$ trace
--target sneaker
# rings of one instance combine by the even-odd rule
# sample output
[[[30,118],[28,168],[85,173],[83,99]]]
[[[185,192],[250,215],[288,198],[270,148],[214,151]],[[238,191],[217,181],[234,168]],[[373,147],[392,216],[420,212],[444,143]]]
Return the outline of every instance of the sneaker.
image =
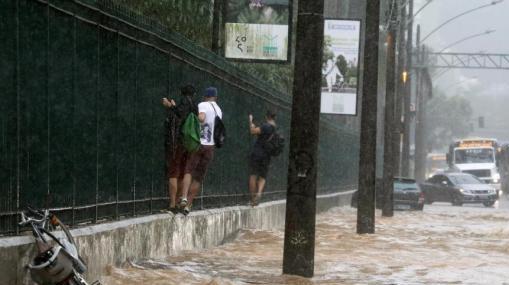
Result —
[[[260,197],[260,195],[256,194],[258,195],[253,196],[251,203],[251,204],[253,207],[258,206]]]
[[[186,205],[182,210],[182,214],[186,216],[189,214],[191,209],[189,208],[191,207]]]
[[[179,209],[176,207],[171,207],[170,209],[169,207],[169,212],[174,213],[172,214],[177,215],[179,213]]]
[[[188,204],[187,198],[181,198],[179,202],[179,204],[180,208],[185,208]]]

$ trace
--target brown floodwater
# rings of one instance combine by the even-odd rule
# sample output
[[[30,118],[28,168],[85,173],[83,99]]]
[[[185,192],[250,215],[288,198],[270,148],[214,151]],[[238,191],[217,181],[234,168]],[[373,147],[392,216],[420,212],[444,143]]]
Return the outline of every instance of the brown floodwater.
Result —
[[[182,252],[180,256],[171,256],[164,260],[141,260],[130,263],[120,268],[110,267],[102,280],[104,284],[138,285],[143,284],[161,285],[165,284],[192,285],[291,284],[488,284],[509,284],[509,201],[502,201],[502,205],[497,204],[495,208],[485,208],[481,206],[454,207],[447,204],[426,205],[424,212],[397,212],[394,218],[381,218],[377,211],[376,235],[359,235],[355,234],[356,210],[348,207],[333,209],[317,217],[315,277],[311,279],[282,275],[283,230],[264,231],[248,229],[241,231],[233,242],[206,250]]]

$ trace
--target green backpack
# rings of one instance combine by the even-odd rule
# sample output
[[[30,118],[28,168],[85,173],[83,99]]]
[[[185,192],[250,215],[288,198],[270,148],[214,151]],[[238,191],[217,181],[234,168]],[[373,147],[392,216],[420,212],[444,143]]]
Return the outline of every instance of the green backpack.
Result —
[[[199,149],[201,145],[200,136],[200,124],[198,118],[194,113],[190,113],[185,120],[183,125],[181,129],[182,135],[182,142],[185,149],[189,152],[195,152]]]

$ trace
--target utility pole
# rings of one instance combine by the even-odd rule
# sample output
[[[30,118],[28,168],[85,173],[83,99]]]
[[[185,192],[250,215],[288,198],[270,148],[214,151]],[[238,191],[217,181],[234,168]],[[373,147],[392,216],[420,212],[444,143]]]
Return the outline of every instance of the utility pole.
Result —
[[[424,125],[424,115],[425,95],[423,92],[423,83],[422,72],[421,68],[415,68],[416,76],[416,104],[417,102],[416,111],[416,122],[415,145],[415,164],[414,175],[415,179],[419,182],[423,182],[425,178],[425,160],[426,152],[425,148]],[[417,25],[416,38],[416,58],[420,67],[424,64],[422,64],[423,53],[421,53],[420,38],[420,25]]]
[[[220,17],[222,10],[222,6],[225,6],[224,0],[214,0],[213,7],[212,35],[212,39],[211,48],[214,53],[219,54],[219,45],[220,25]],[[224,22],[224,17],[223,20]]]
[[[382,211],[382,216],[387,217],[391,217],[394,215],[393,208],[393,189],[394,167],[395,162],[394,157],[395,148],[394,150],[393,136],[395,135],[394,129],[397,127],[394,125],[396,92],[396,81],[395,77],[396,71],[396,49],[395,49],[397,29],[398,7],[397,0],[392,0],[391,7],[391,15],[386,42],[387,42],[387,59],[386,82],[385,118],[384,123],[384,151],[383,174],[383,188],[384,196]]]
[[[323,15],[324,5],[324,0],[300,0],[298,5],[297,32],[295,59],[292,112],[290,142],[290,151],[288,175],[286,215],[283,263],[283,273],[308,277],[312,277],[314,272],[315,229],[316,217],[317,157],[318,148],[321,90],[321,80],[324,28],[324,19]]]
[[[377,120],[378,63],[379,41],[380,9],[380,0],[368,0],[366,4],[366,20],[364,54],[363,87],[362,105],[360,143],[359,178],[358,189],[357,233],[362,234],[375,232],[375,191],[376,169],[376,142]]]
[[[398,40],[397,52],[398,50],[397,73],[398,83],[397,92],[397,96],[395,100],[396,104],[395,108],[394,129],[395,134],[393,138],[394,142],[394,167],[395,165],[394,174],[401,177],[401,156],[402,134],[403,129],[401,120],[403,111],[403,100],[405,92],[405,83],[403,75],[405,71],[405,67],[406,43],[405,39],[406,23],[407,19],[405,6],[406,0],[398,0],[400,5],[400,24],[397,38]]]
[[[411,91],[412,73],[411,75],[412,67],[412,59],[413,39],[413,12],[414,0],[409,0],[409,8],[408,17],[412,20],[408,22],[407,31],[407,42],[406,49],[407,65],[406,72],[408,73],[408,77],[407,81],[405,85],[404,102],[404,135],[403,139],[402,160],[402,167],[401,165],[402,176],[408,177],[410,173],[409,174],[410,150],[410,142],[411,114],[410,116],[411,108]]]

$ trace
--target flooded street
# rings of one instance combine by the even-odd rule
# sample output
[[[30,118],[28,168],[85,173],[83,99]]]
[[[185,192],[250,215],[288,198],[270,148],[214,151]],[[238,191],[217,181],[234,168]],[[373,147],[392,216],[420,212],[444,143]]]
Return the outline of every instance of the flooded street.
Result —
[[[315,276],[312,280],[290,276],[281,276],[283,246],[283,230],[267,231],[243,230],[234,242],[208,250],[183,252],[180,256],[170,257],[166,260],[153,260],[137,261],[121,268],[109,268],[107,276],[103,277],[104,284],[136,284],[212,284],[216,285],[245,284],[509,284],[509,200],[496,203],[495,208],[486,208],[481,205],[468,205],[461,207],[454,207],[444,203],[425,206],[424,212],[396,212],[395,218],[381,218],[377,211],[376,235],[355,235],[356,210],[349,207],[333,209],[317,217]]]

